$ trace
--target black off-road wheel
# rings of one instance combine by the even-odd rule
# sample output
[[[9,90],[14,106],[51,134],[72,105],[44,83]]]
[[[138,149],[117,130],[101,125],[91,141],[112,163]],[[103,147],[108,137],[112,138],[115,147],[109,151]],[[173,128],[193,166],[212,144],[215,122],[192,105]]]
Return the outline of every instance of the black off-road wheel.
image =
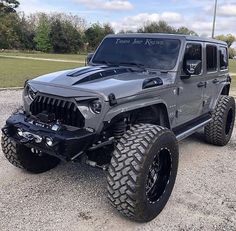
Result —
[[[233,130],[235,118],[235,101],[233,97],[229,96],[220,96],[212,116],[212,120],[205,128],[205,137],[207,142],[215,145],[222,146],[226,145],[229,141],[231,137]]]
[[[119,212],[133,220],[141,222],[147,222],[155,218],[162,210],[165,206],[171,194],[176,178],[178,166],[178,160],[179,154],[177,141],[174,134],[169,129],[154,125],[148,124],[137,124],[127,131],[117,144],[112,157],[108,172],[107,180],[108,184],[108,197],[111,203]]]
[[[57,166],[60,162],[58,158],[48,155],[44,153],[40,153],[36,150],[32,150],[23,145],[19,144],[16,143],[4,134],[3,133],[1,140],[2,149],[5,156],[10,163],[16,167],[20,168],[33,173],[41,173],[49,170]]]

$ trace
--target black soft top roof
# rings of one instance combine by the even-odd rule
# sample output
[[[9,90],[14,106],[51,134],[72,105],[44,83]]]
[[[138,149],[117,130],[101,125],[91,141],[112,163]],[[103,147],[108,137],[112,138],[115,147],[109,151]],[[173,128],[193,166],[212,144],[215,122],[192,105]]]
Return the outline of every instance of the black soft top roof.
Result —
[[[191,41],[207,42],[211,43],[220,44],[226,46],[227,46],[227,43],[222,41],[210,38],[206,38],[195,36],[186,35],[178,34],[173,34],[155,33],[129,33],[125,34],[113,34],[106,36],[109,37],[119,38],[124,37],[122,38],[129,37],[146,38],[146,37],[153,38],[174,38],[182,40]]]

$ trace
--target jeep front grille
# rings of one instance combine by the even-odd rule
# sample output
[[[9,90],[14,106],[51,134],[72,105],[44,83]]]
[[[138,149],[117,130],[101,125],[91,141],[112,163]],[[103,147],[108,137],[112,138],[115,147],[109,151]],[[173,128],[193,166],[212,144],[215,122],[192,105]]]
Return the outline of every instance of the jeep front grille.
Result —
[[[83,116],[74,102],[43,96],[38,95],[31,104],[30,106],[30,110],[32,114],[32,115],[36,116],[40,113],[44,112],[49,113],[54,113],[55,115],[55,119],[60,121],[63,124],[71,126],[80,127],[84,127],[84,118]]]

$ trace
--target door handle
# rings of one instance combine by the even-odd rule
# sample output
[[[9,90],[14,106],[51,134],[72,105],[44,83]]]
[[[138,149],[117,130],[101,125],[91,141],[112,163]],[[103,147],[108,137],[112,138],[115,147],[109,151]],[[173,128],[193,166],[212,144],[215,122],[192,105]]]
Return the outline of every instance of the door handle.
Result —
[[[212,84],[216,84],[220,82],[218,79],[214,79],[212,82],[214,83]]]
[[[206,86],[206,82],[199,82],[197,85],[197,87],[201,88],[199,87],[205,87]]]

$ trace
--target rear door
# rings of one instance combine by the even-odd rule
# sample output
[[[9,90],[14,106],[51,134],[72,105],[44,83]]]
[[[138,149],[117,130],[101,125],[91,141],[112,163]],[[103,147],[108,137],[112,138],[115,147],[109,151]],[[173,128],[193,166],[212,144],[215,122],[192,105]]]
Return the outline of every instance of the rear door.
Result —
[[[221,83],[225,80],[227,79],[228,71],[228,52],[226,47],[219,45],[207,43],[205,45],[205,53],[204,57],[205,61],[204,71],[206,78],[206,88],[204,89],[203,108],[203,112],[206,113],[210,111],[211,107],[211,105],[216,97],[220,94],[221,88]]]

